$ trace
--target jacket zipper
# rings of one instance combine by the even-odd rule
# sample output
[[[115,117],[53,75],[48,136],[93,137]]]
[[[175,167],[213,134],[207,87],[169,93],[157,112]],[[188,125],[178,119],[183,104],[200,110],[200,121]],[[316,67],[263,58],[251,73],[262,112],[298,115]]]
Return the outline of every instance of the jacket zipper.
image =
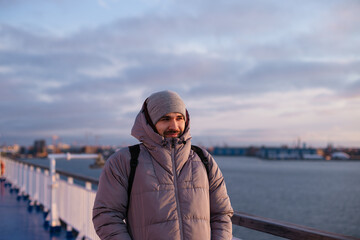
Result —
[[[183,239],[183,226],[181,212],[180,206],[178,189],[177,176],[175,156],[175,139],[172,139],[171,148],[171,156],[173,163],[172,162],[173,168],[174,180],[175,194],[177,210],[179,221],[180,239]]]

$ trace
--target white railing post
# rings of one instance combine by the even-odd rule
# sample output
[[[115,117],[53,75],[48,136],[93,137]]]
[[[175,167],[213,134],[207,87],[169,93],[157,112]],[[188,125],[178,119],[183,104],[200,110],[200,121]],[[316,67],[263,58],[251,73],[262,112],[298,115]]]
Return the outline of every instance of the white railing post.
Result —
[[[61,226],[58,214],[58,208],[56,203],[57,197],[57,191],[56,191],[58,186],[56,172],[56,162],[55,158],[50,158],[50,193],[51,191],[50,198],[50,222],[49,220],[50,227],[50,231],[56,231]]]
[[[13,165],[13,184],[11,186],[11,192],[17,192],[19,184],[19,177],[20,167],[20,163],[16,162]]]
[[[26,186],[25,179],[25,165],[22,163],[20,163],[19,166],[19,172],[18,176],[19,182],[18,181],[19,187],[17,198],[17,200],[20,200],[22,198],[25,191],[25,184]]]
[[[35,202],[36,208],[38,210],[40,210],[40,204],[41,206],[40,197],[40,191],[41,193],[40,186],[41,186],[40,183],[40,178],[41,170],[38,166],[36,169],[35,182],[35,193],[33,198]]]
[[[85,239],[85,240],[90,238],[88,238],[89,234],[89,219],[91,219],[91,210],[90,211],[88,210],[93,208],[90,206],[88,197],[87,199],[86,196],[88,195],[84,194],[85,198],[83,199],[84,203],[84,205],[82,211],[82,212],[84,215],[85,220],[83,222],[82,231],[80,231],[76,239],[77,240]],[[92,188],[92,186],[91,182],[85,182],[85,186],[86,192],[90,192]]]
[[[72,232],[73,228],[68,222],[66,226],[67,233],[67,235],[66,233],[67,238],[72,238],[73,236]],[[66,202],[71,203],[72,199],[71,192],[71,190],[70,186],[66,192],[67,196],[67,199],[64,201],[68,201]],[[71,207],[67,207],[66,212],[68,218],[70,218],[72,210]],[[74,181],[72,177],[68,177],[67,179],[67,183],[70,185],[73,185]]]
[[[29,172],[30,174],[28,176],[28,189],[29,200],[28,207],[29,211],[31,211],[34,205],[34,198],[35,194],[34,194],[36,190],[36,185],[34,183],[35,180],[34,175],[34,167],[31,165],[29,168]]]
[[[42,177],[42,193],[40,199],[43,203],[44,207],[43,212],[44,210],[45,224],[46,226],[49,222],[49,218],[48,217],[50,205],[49,202],[49,192],[51,192],[50,187],[51,186],[47,185],[48,181],[47,180],[49,176],[49,172],[46,168],[46,170],[44,170],[44,174]]]
[[[27,165],[26,164],[24,169],[25,171],[25,176],[24,180],[25,182],[24,186],[25,190],[23,197],[25,200],[30,195],[31,191],[31,175],[30,166]]]
[[[11,185],[14,179],[14,166],[13,162],[8,160],[9,159],[4,158],[3,159],[5,166],[5,177],[6,183],[5,181],[5,186],[10,186],[10,192],[11,190]]]
[[[90,198],[88,197],[85,199],[86,203],[86,210],[85,208],[86,216],[86,225],[85,230],[86,228],[85,236],[89,236],[89,230],[92,226],[93,227],[92,223],[93,222],[88,220],[92,219],[92,204],[90,202]],[[86,182],[85,185],[85,187],[87,191],[87,193],[91,192],[92,188],[92,186],[91,182]]]

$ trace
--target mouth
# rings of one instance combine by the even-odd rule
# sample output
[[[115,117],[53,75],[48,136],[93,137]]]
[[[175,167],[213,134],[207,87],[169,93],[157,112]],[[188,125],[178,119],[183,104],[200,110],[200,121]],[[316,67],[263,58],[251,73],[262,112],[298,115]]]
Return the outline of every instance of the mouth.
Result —
[[[181,132],[179,131],[166,131],[164,134],[165,137],[170,138],[174,138],[179,137]]]

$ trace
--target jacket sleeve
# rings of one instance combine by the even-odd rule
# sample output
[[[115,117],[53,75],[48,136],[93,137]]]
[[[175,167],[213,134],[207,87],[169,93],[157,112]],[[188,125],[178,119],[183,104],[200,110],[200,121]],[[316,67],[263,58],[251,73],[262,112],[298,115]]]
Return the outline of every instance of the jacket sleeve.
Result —
[[[211,235],[211,240],[232,240],[232,223],[231,218],[233,215],[233,208],[232,210],[230,199],[228,195],[225,183],[224,178],[217,164],[213,158],[209,153],[207,157],[209,160],[209,170],[210,204],[210,213]]]
[[[130,155],[127,149],[125,148],[112,155],[107,161],[103,169],[99,179],[99,183],[93,209],[93,218],[92,218],[95,230],[99,237],[103,240],[132,240],[129,234],[124,220],[126,216],[126,211],[128,199],[127,193],[128,177],[130,170],[130,165],[129,161]]]

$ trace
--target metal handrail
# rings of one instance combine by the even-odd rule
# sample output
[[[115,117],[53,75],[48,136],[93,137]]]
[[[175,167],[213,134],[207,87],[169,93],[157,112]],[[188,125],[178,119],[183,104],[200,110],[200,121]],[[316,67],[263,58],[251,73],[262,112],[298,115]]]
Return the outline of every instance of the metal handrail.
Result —
[[[235,212],[232,218],[232,224],[255,230],[277,236],[288,239],[297,240],[354,240],[360,240],[360,239],[352,237],[320,230],[308,227],[290,223],[263,217],[261,217],[240,212]]]

